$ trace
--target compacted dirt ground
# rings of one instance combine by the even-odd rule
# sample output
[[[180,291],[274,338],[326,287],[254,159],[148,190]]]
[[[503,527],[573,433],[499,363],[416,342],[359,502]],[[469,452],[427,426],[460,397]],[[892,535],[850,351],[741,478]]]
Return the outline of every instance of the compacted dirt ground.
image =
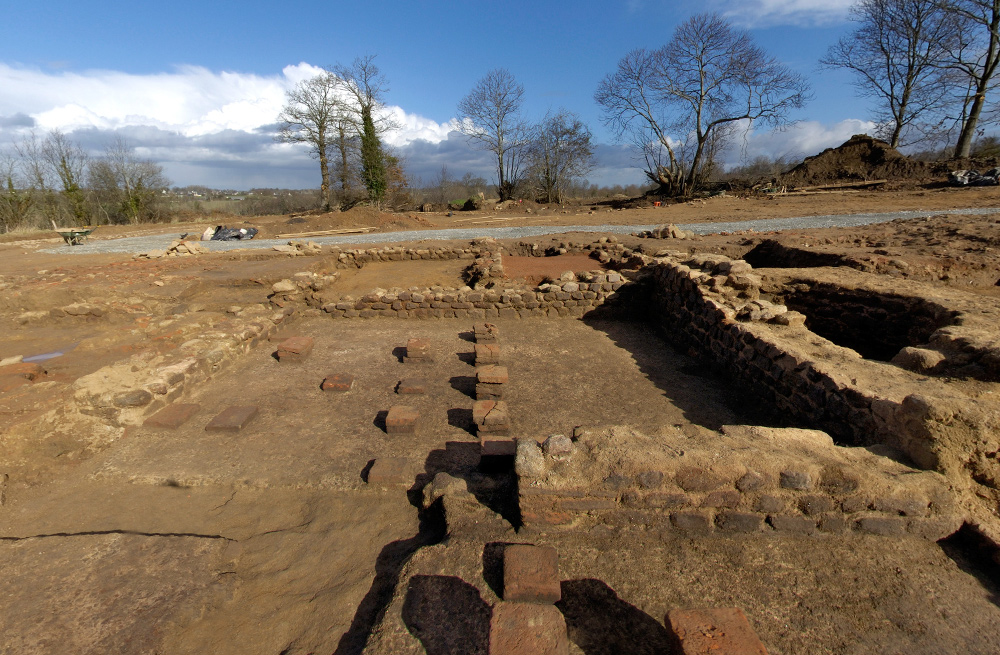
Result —
[[[461,287],[465,260],[391,262],[339,270],[330,256],[293,257],[270,251],[238,251],[147,261],[123,255],[51,255],[52,237],[41,234],[0,243],[0,423],[0,616],[0,653],[359,653],[373,642],[369,633],[387,620],[402,576],[451,575],[485,589],[483,543],[466,535],[445,536],[439,520],[419,510],[419,487],[440,470],[462,477],[483,504],[516,528],[516,500],[510,466],[484,467],[470,422],[474,391],[471,320],[333,320],[323,315],[288,318],[280,330],[174,401],[200,405],[198,413],[176,431],[132,425],[113,441],[57,423],[27,436],[18,429],[75,401],[73,382],[117,361],[148,361],[192,347],[190,326],[222,330],[244,313],[267,308],[271,285],[303,271],[341,274],[334,284],[339,295],[359,296],[377,287]],[[662,617],[668,609],[691,606],[742,606],[771,653],[992,653],[1000,636],[1000,591],[993,562],[958,538],[940,543],[866,536],[689,539],[644,532],[524,536],[559,548],[566,618],[575,653],[667,652]],[[365,211],[253,221],[265,236],[368,225],[388,230],[476,225],[681,223],[913,209],[941,211],[939,216],[860,228],[718,235],[685,239],[620,238],[630,247],[652,254],[661,249],[718,252],[750,260],[756,268],[834,264],[965,290],[985,303],[995,303],[1000,277],[1000,217],[949,215],[950,207],[1000,207],[997,189],[931,189],[749,198],[723,197],[676,205],[617,210],[603,205],[389,216]],[[781,423],[781,417],[742,396],[641,321],[543,318],[501,321],[515,434],[543,437],[582,425],[629,425],[650,434],[674,430],[711,439],[721,425]],[[449,638],[428,621],[442,612],[469,612],[460,588],[434,592],[434,608],[411,605],[399,618],[429,653],[451,652]],[[567,270],[598,269],[596,260],[510,258],[507,276],[536,283]],[[366,485],[365,477],[373,459],[402,456],[415,463],[413,490]],[[258,415],[237,433],[205,431],[211,418],[231,405],[257,406]],[[414,406],[422,417],[417,435],[387,435],[384,414],[396,403]],[[273,356],[277,337],[314,337],[316,348],[303,363],[278,362]],[[95,239],[153,231],[200,233],[214,218],[197,224],[98,229]],[[436,354],[432,363],[403,363],[402,348],[411,337],[428,337]],[[355,387],[343,395],[320,390],[324,376],[338,372],[355,375]],[[33,381],[3,372],[21,359],[38,364],[45,374]],[[396,383],[414,376],[427,380],[426,395],[402,397]],[[597,238],[592,234],[536,239],[544,247]],[[99,310],[76,315],[65,309],[82,304]]]

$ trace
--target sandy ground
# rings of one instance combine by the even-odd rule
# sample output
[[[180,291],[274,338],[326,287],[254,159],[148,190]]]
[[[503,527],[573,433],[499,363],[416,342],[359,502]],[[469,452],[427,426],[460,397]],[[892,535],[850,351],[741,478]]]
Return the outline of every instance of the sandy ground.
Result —
[[[482,573],[482,543],[429,546],[441,536],[423,522],[405,489],[381,490],[366,487],[362,474],[373,458],[400,455],[416,462],[415,481],[442,469],[475,478],[485,503],[504,514],[509,497],[510,473],[479,470],[471,419],[470,325],[461,321],[338,321],[319,317],[296,320],[282,332],[315,337],[318,346],[302,364],[277,363],[267,342],[182,399],[202,406],[190,423],[173,432],[137,427],[105,449],[85,448],[83,437],[56,426],[28,450],[0,452],[0,472],[10,472],[0,512],[0,549],[7,564],[0,586],[0,652],[49,653],[55,648],[82,653],[255,653],[360,652],[391,601],[400,572],[409,560],[414,571],[452,568],[474,587]],[[614,626],[597,631],[588,617],[599,607],[659,638],[665,609],[692,603],[742,605],[772,653],[995,653],[998,590],[988,565],[958,545],[876,539],[802,541],[775,537],[753,543],[663,541],[657,534],[552,538],[565,557],[564,579],[578,607],[565,609],[578,652],[658,652],[623,647]],[[147,261],[116,255],[66,257],[37,252],[53,239],[40,235],[0,244],[0,358],[65,353],[44,361],[49,385],[0,391],[0,416],[9,428],[71,398],[74,379],[129,356],[170,352],[181,343],[159,320],[185,321],[265,302],[272,283],[302,271],[333,271],[330,258],[241,252]],[[484,219],[482,225],[688,222],[911,209],[941,209],[944,216],[863,228],[717,236],[685,240],[622,239],[628,246],[652,252],[665,248],[773,258],[763,265],[783,265],[761,245],[772,240],[807,260],[833,254],[878,273],[961,289],[992,303],[1000,288],[1000,224],[993,219],[947,216],[946,208],[1000,206],[998,189],[939,189],[707,201],[618,211],[599,205],[519,213],[486,212],[384,217],[361,211],[315,217],[272,217],[255,222],[267,236],[378,223],[384,229],[453,227]],[[651,432],[668,426],[705,435],[725,423],[760,423],[772,420],[720,380],[709,377],[641,323],[538,319],[501,323],[509,359],[514,429],[539,436],[587,424],[629,424]],[[392,262],[341,272],[338,292],[356,296],[377,287],[461,285],[462,261]],[[384,412],[403,400],[393,391],[398,380],[415,374],[429,380],[427,396],[405,398],[425,420],[415,438],[391,437],[384,432]],[[261,413],[243,432],[232,435],[205,432],[207,420],[232,404],[256,404]],[[398,349],[416,335],[433,339],[438,359],[422,368],[399,361]],[[541,261],[547,268],[511,259],[513,277],[529,280],[584,265],[584,261]],[[355,390],[340,396],[318,390],[324,375],[338,370],[356,375]],[[199,224],[98,229],[95,239],[157,231],[194,232]],[[108,310],[101,316],[68,318],[49,311],[77,302],[98,302]],[[591,241],[594,235],[564,235],[539,242]]]

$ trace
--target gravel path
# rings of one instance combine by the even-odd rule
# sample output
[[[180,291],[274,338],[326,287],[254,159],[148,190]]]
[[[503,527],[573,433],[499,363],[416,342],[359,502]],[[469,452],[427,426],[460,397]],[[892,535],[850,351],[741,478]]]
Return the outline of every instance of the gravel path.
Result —
[[[568,225],[564,226],[538,226],[421,230],[303,239],[323,244],[376,244],[438,240],[469,240],[479,237],[492,237],[498,239],[516,239],[574,232],[587,232],[625,234],[653,229],[656,225]],[[911,211],[767,219],[734,222],[677,224],[681,228],[701,235],[744,230],[764,232],[797,229],[851,227],[888,222],[896,219],[918,218],[941,214],[986,215],[1000,212],[1000,208],[975,208],[932,211]],[[146,236],[93,241],[80,246],[51,248],[40,252],[55,254],[139,253],[157,249],[166,249],[178,235],[162,234]],[[250,248],[270,248],[276,245],[288,243],[289,239],[257,239],[249,241],[236,241],[232,242],[210,241],[200,243],[214,251],[221,251]]]

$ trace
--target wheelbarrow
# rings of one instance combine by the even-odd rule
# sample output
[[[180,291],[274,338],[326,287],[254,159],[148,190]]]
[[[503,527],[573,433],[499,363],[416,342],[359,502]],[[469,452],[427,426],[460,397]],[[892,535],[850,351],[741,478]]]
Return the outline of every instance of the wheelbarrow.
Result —
[[[76,245],[80,245],[84,243],[96,227],[87,227],[85,228],[54,228],[57,233],[63,238],[67,245],[71,246]]]

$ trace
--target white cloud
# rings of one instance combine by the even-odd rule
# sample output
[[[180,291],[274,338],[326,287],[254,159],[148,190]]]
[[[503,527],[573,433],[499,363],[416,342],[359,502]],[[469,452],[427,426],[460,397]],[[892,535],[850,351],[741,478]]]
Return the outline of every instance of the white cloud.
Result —
[[[67,132],[89,128],[108,130],[145,126],[171,131],[190,137],[204,136],[227,130],[250,132],[274,122],[283,105],[286,91],[299,82],[320,72],[321,68],[305,63],[285,67],[279,75],[268,76],[231,72],[217,72],[195,66],[183,66],[170,73],[136,75],[113,71],[57,72],[17,68],[0,63],[0,87],[5,91],[0,97],[0,117],[22,114],[33,118],[37,127],[43,130],[58,129]],[[444,139],[453,127],[450,121],[442,124],[420,116],[409,114],[399,107],[390,107],[403,129],[390,137],[393,144],[404,144],[418,138],[437,142]]]
[[[857,0],[751,0],[743,2],[719,4],[723,14],[736,22],[749,27],[767,27],[779,25],[815,26],[841,22],[846,18],[849,9]]]
[[[833,124],[824,124],[814,121],[802,121],[781,131],[756,131],[744,136],[742,132],[737,133],[731,148],[724,154],[724,162],[727,167],[735,166],[759,156],[767,156],[771,158],[783,157],[789,161],[800,161],[806,157],[815,155],[825,149],[841,145],[853,135],[866,133],[871,134],[875,126],[873,122],[857,119],[846,119]]]

